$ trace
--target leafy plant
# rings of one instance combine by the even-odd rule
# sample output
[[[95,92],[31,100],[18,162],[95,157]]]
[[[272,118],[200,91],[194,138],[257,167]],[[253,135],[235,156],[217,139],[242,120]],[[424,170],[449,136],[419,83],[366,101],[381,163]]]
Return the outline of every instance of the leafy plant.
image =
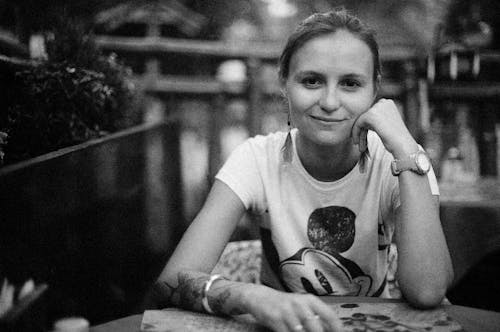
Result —
[[[93,42],[90,34],[80,23],[64,20],[55,26],[53,33],[48,34],[47,46],[48,60],[16,71],[8,84],[9,96],[4,114],[0,114],[0,131],[8,133],[8,141],[3,147],[5,164],[12,163],[48,152],[96,138],[140,122],[142,117],[139,105],[141,96],[130,81],[131,71],[120,63],[114,55],[105,56],[99,53]]]

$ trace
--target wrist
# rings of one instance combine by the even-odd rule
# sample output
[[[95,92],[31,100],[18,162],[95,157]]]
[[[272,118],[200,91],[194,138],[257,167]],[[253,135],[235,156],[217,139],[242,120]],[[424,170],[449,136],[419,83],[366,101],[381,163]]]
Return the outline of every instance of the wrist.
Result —
[[[255,312],[256,307],[262,306],[262,302],[267,296],[261,296],[262,292],[265,292],[271,289],[266,286],[253,284],[246,284],[240,288],[240,292],[241,290],[240,296],[242,308],[246,313],[251,313]]]
[[[218,278],[213,280],[213,286],[209,287],[208,292],[203,291],[202,296],[202,305],[205,312],[212,314],[229,315],[229,316],[249,313],[253,304],[252,298],[253,290],[252,290],[255,285],[229,280],[225,278]],[[205,293],[207,297],[203,297]],[[209,309],[207,311],[207,303]],[[206,282],[203,286],[206,287]]]
[[[206,312],[210,314],[215,314],[215,313],[214,309],[210,306],[208,298],[208,294],[213,284],[214,283],[218,280],[223,280],[224,278],[220,275],[212,275],[204,282],[201,295],[202,295],[202,300],[201,298],[202,305],[205,311]],[[219,311],[222,308],[218,308]]]
[[[391,151],[392,155],[393,155],[394,159],[402,159],[406,158],[410,155],[419,151],[419,147],[417,143],[413,140],[413,142],[409,142],[400,146],[399,146]]]

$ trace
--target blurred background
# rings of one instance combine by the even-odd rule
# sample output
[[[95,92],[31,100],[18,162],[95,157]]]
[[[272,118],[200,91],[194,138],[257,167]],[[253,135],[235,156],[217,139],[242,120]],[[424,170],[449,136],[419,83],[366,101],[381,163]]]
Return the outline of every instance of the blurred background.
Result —
[[[216,173],[233,148],[252,135],[287,129],[286,108],[277,78],[277,60],[289,31],[307,15],[343,6],[375,28],[381,52],[383,78],[380,96],[395,100],[410,131],[431,155],[441,185],[442,219],[459,278],[486,255],[499,250],[499,222],[500,118],[500,3],[492,0],[227,0],[206,1],[186,0],[88,1],[0,0],[0,135],[0,155],[4,166],[0,168],[3,216],[2,236],[3,240],[1,274],[17,282],[30,277],[49,284],[48,320],[70,314],[86,315],[94,324],[136,311],[146,288],[159,272],[186,227],[200,209]],[[234,236],[234,240],[258,237],[250,216],[246,216]],[[463,303],[491,308],[486,298],[466,297],[470,284],[455,297]],[[66,150],[53,161],[46,154],[97,139],[91,150]],[[480,275],[497,273],[498,253]],[[105,143],[108,136],[119,141],[108,148]],[[67,281],[69,277],[78,279],[78,286]],[[68,269],[67,260],[77,261]],[[87,261],[87,269],[78,266]]]

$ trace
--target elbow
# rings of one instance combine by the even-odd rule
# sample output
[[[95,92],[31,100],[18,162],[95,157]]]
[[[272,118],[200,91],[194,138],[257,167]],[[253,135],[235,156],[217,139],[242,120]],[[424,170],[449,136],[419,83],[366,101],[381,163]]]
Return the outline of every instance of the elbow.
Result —
[[[413,306],[419,309],[431,309],[441,304],[445,296],[445,293],[433,293],[430,292],[426,293],[421,293],[417,295],[408,298],[408,302]]]
[[[453,270],[450,264],[447,268],[437,273],[429,275],[421,275],[417,278],[411,278],[407,279],[400,276],[399,281],[402,293],[406,300],[414,307],[421,309],[428,309],[433,308],[441,304],[445,298],[449,287],[450,287],[453,282],[454,276]]]
[[[444,286],[440,287],[423,287],[418,290],[413,290],[407,293],[403,292],[408,302],[413,306],[419,309],[430,309],[435,307],[441,304],[445,297],[447,288]]]
[[[446,277],[436,278],[432,279],[426,278],[424,282],[415,282],[407,284],[410,287],[401,287],[401,290],[408,303],[414,307],[421,309],[431,309],[441,304],[445,298],[448,287],[450,284],[452,276],[451,277],[448,273]]]

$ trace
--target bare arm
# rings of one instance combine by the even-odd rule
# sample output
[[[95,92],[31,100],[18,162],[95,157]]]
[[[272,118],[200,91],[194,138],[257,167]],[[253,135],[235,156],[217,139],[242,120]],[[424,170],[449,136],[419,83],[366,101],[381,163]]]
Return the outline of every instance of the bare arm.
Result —
[[[178,273],[177,287],[175,287],[163,280],[159,279],[155,286],[159,296],[164,299],[163,306],[173,306],[193,311],[204,312],[202,301],[202,290],[210,275],[206,273],[195,271],[182,271]],[[231,315],[236,315],[249,312],[239,300],[243,295],[243,291],[251,285],[242,283],[225,280],[216,280],[207,295],[209,305],[216,314]]]
[[[216,180],[203,208],[185,233],[179,244],[154,286],[154,290],[156,301],[161,307],[172,306],[179,307],[184,309],[203,312],[202,293],[205,283],[230,237],[237,223],[244,212],[244,206],[234,192],[222,182]],[[225,280],[216,280],[207,295],[209,305],[216,314],[229,315],[248,313],[253,315],[259,322],[275,331],[289,331],[301,324],[308,330],[321,331],[326,330],[333,331],[338,330],[338,322],[333,311],[317,297],[309,294],[286,293],[272,289],[266,286]]]
[[[202,300],[202,290],[231,235],[244,212],[244,205],[228,186],[216,180],[202,209],[185,233],[154,286],[155,296],[160,306],[173,306],[195,311],[203,312]],[[243,309],[241,301],[234,300],[243,297],[242,291],[248,285],[224,280],[217,280],[208,295],[209,304],[217,314],[230,314],[228,315],[247,312]]]
[[[243,204],[228,186],[216,179],[203,207],[185,233],[158,279],[155,285],[155,291],[162,305],[173,305],[192,310],[201,311],[201,291],[203,283],[207,280],[212,270],[220,256],[245,209]]]
[[[401,204],[396,213],[396,241],[398,249],[398,271],[397,276],[403,294],[409,302],[418,307],[430,307],[440,303],[453,279],[453,270],[449,253],[439,217],[439,204],[437,198],[432,196],[427,176],[419,175],[410,171],[406,171],[400,174],[398,178]],[[366,144],[360,141],[361,131],[369,129],[373,130],[379,135],[388,151],[397,159],[407,158],[411,154],[417,152],[419,147],[404,124],[394,103],[390,100],[381,99],[373,107],[358,118],[353,128],[353,138],[355,143],[359,143],[361,151],[366,148]]]
[[[401,205],[397,212],[397,221],[395,233],[398,250],[398,271],[397,276],[402,292],[410,302],[417,306],[428,307],[439,304],[442,300],[453,279],[453,272],[451,260],[439,217],[439,206],[438,197],[432,197],[427,176],[418,175],[412,172],[404,172],[399,175],[399,182]]]

